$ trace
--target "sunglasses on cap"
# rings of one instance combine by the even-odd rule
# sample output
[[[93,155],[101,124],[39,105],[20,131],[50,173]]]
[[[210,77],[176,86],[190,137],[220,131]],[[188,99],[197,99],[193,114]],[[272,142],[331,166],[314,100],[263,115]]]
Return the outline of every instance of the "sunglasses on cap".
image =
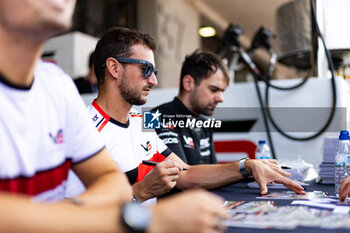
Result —
[[[145,65],[145,67],[143,73],[145,77],[147,79],[151,77],[151,76],[153,72],[156,76],[158,71],[154,68],[153,64],[145,60],[137,59],[126,57],[112,57],[121,63],[130,64],[140,64]],[[103,64],[102,67],[105,68],[106,68],[106,64]]]

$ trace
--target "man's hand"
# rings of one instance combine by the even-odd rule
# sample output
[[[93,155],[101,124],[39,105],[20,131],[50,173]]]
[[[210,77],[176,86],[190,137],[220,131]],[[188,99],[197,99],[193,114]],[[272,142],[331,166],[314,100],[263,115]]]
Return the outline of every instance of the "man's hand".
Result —
[[[259,161],[270,167],[272,169],[284,176],[289,177],[290,177],[290,173],[284,171],[279,164],[277,160],[273,159],[260,159]]]
[[[267,185],[265,184],[274,182],[276,183],[283,184],[283,185],[299,194],[305,194],[303,187],[286,177],[284,176],[290,176],[290,174],[286,172],[285,172],[280,168],[275,166],[271,167],[273,163],[274,162],[269,162],[269,165],[266,164],[266,161],[263,162],[259,160],[247,160],[246,163],[246,167],[249,173],[253,176],[260,187],[261,193],[261,195],[266,195],[268,192]]]
[[[132,186],[133,190],[133,194],[138,201],[144,201],[150,198],[156,197],[164,194],[168,192],[175,186],[177,181],[179,177],[179,173],[183,168],[177,163],[166,158],[165,160],[157,164],[144,178],[141,182],[137,183]]]
[[[227,212],[223,205],[223,200],[217,196],[202,190],[192,190],[180,194],[160,201],[152,208],[153,214],[151,224],[147,232],[152,233],[161,233],[165,232],[170,233],[176,233],[180,232],[191,233],[224,232],[225,228],[221,221],[227,218]]]
[[[339,189],[339,197],[340,201],[344,201],[347,196],[350,195],[350,176],[349,176],[345,178],[344,178]]]

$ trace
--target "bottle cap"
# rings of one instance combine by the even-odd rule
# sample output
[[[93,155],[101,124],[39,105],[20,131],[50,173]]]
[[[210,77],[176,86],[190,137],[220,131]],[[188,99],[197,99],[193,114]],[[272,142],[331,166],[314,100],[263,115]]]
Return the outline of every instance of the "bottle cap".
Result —
[[[349,132],[346,130],[341,130],[339,137],[339,140],[348,140],[349,138]]]
[[[258,144],[266,144],[266,140],[260,140],[259,139]]]

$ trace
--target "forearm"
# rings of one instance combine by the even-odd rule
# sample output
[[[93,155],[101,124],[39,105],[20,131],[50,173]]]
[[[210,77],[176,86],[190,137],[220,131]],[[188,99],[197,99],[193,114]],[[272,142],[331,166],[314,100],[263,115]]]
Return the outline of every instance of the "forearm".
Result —
[[[109,205],[124,203],[132,200],[132,192],[131,187],[127,179],[126,175],[122,172],[120,170],[113,159],[110,155],[108,151],[105,149],[98,154],[81,163],[77,164],[73,166],[73,170],[78,176],[82,181],[87,188],[86,192],[78,197],[83,200],[86,206],[98,206],[106,204]]]
[[[180,175],[179,179],[177,183],[177,187],[181,189],[187,189],[192,188],[199,187],[207,189],[213,189],[236,182],[243,179],[243,178],[239,171],[238,162],[222,164],[201,165],[189,166],[187,171],[182,171]]]
[[[114,205],[118,205],[126,202],[130,202],[132,199],[132,190],[130,185],[124,173],[117,171],[111,171],[96,179],[92,184],[88,186],[86,192],[85,192],[77,197],[82,200],[87,206]]]
[[[50,205],[46,204],[34,203],[27,197],[17,196],[5,194],[0,194],[0,232],[4,232],[13,233],[17,232],[38,233],[44,233],[83,232],[124,232],[119,221],[120,207],[116,206],[112,206],[108,208],[90,208],[83,206],[79,206],[69,203],[59,203]]]

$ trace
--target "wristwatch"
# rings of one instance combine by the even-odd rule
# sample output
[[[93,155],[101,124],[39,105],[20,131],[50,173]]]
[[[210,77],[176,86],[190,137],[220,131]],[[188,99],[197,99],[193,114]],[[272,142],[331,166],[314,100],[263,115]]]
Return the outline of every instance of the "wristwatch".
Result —
[[[123,206],[121,216],[121,221],[129,233],[145,233],[151,219],[151,214],[150,210],[143,206],[142,206],[138,203],[128,203]]]
[[[245,157],[247,158],[243,158],[239,160],[239,170],[241,174],[243,177],[243,178],[247,179],[250,175],[247,170],[245,164],[246,160],[249,160],[249,158]]]

